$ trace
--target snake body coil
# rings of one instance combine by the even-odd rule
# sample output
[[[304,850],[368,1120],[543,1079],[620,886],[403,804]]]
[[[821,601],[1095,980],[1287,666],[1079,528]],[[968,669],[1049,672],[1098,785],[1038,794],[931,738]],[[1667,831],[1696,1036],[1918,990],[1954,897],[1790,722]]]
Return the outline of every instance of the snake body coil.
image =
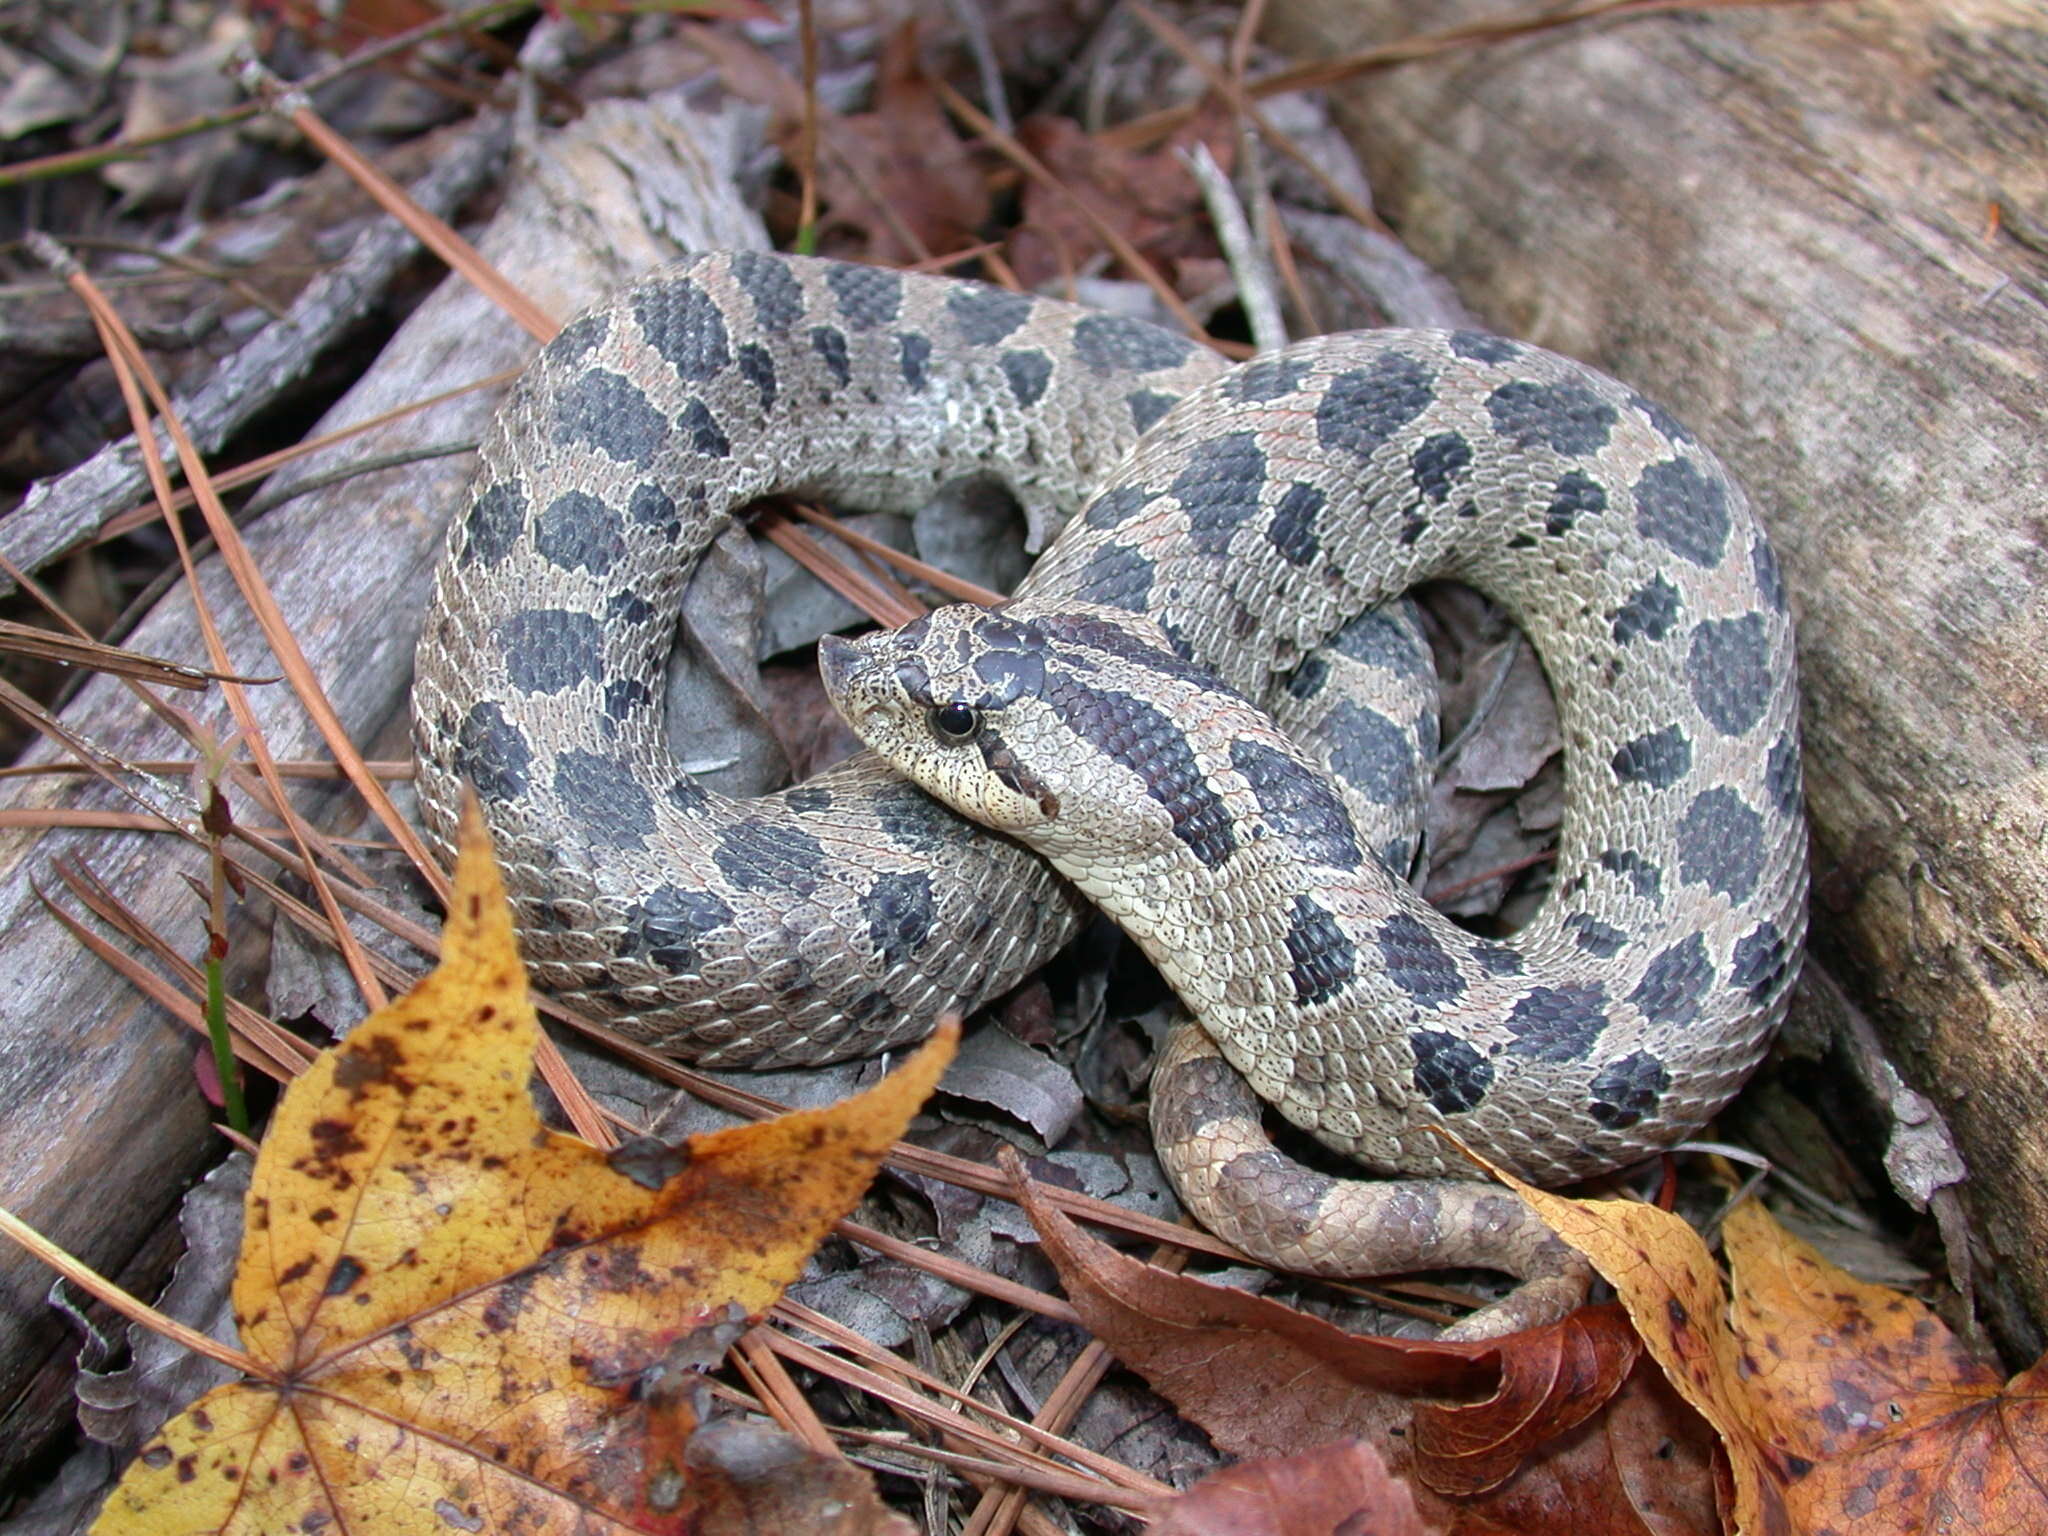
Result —
[[[1037,859],[938,806],[867,757],[774,798],[728,802],[690,782],[665,744],[659,685],[690,565],[743,504],[782,490],[898,507],[963,474],[992,470],[1037,514],[1088,503],[1025,582],[1017,613],[1047,623],[1079,604],[1144,616],[1128,635],[1099,614],[1086,667],[1121,703],[1067,722],[1165,825],[1197,892],[1144,894],[1172,928],[1212,930],[1174,979],[1233,1068],[1293,1121],[1382,1169],[1458,1171],[1435,1125],[1541,1181],[1576,1177],[1667,1145],[1715,1112],[1753,1067],[1782,1011],[1803,936],[1805,871],[1792,640],[1783,586],[1743,494],[1707,451],[1657,407],[1591,369],[1487,334],[1388,331],[1319,338],[1229,371],[1186,341],[1140,323],[952,281],[764,254],[708,254],[646,280],[568,327],[526,374],[487,445],[470,509],[454,528],[422,638],[415,701],[420,794],[433,832],[450,837],[462,778],[478,785],[537,975],[659,1048],[711,1062],[790,1062],[856,1054],[922,1033],[942,1007],[971,1006],[1012,983],[1074,931],[1076,899]],[[1201,708],[1202,667],[1250,701],[1311,704],[1352,620],[1422,579],[1462,579],[1501,599],[1533,639],[1559,699],[1568,797],[1553,896],[1511,943],[1479,941],[1439,919],[1376,861],[1413,792],[1414,722],[1350,704],[1346,809],[1383,821],[1344,832],[1277,737],[1213,741],[1174,712]],[[1272,842],[1321,871],[1273,908],[1235,897]],[[1195,1072],[1163,1118],[1197,1143],[1224,1115],[1222,1086]],[[1323,1197],[1240,1180],[1299,1229]]]

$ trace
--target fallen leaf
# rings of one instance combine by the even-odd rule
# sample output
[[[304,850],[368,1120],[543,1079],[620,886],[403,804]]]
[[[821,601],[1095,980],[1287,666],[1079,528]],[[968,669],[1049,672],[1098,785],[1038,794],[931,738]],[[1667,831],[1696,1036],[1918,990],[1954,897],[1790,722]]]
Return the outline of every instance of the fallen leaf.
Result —
[[[858,230],[865,238],[865,260],[885,265],[900,265],[963,249],[975,241],[992,208],[987,182],[919,67],[914,22],[906,22],[893,33],[881,58],[873,111],[843,118],[829,126],[830,144],[818,160],[819,190],[832,226]]]
[[[1519,1186],[1522,1195],[1615,1286],[1650,1351],[1674,1384],[1720,1434],[1733,1478],[1732,1528],[1745,1536],[1794,1531],[1806,1536],[1941,1531],[2019,1535],[2048,1529],[2048,1359],[2009,1381],[1914,1298],[1852,1278],[1786,1231],[1754,1200],[1736,1207],[1723,1226],[1734,1302],[1702,1240],[1683,1219],[1635,1201],[1570,1201]]]
[[[527,1088],[539,1035],[497,870],[475,814],[467,819],[440,967],[322,1056],[285,1092],[255,1165],[233,1298],[243,1346],[265,1372],[213,1390],[142,1448],[94,1528],[99,1533],[338,1531],[666,1532],[697,1528],[683,1447],[699,1416],[692,1398],[740,1323],[771,1305],[836,1219],[854,1203],[951,1056],[956,1032],[948,1028],[871,1091],[836,1106],[691,1138],[673,1149],[635,1143],[613,1155],[542,1126]]]
[[[701,1531],[725,1536],[917,1536],[914,1525],[882,1504],[867,1474],[841,1458],[813,1450],[786,1433],[757,1422],[729,1418],[705,1426],[690,1438],[686,1460],[698,1506]]]
[[[1081,1231],[1018,1178],[1018,1194],[1086,1327],[1231,1456],[1285,1457],[1357,1435],[1368,1438],[1396,1475],[1408,1478],[1427,1528],[1450,1536],[1639,1533],[1649,1536],[1717,1536],[1711,1430],[1636,1353],[1618,1308],[1585,1308],[1553,1327],[1481,1342],[1408,1341],[1355,1335],[1277,1302],[1147,1266]]]
[[[1166,144],[1147,153],[1117,148],[1088,135],[1080,125],[1066,118],[1038,116],[1019,124],[1017,139],[1049,170],[1069,196],[1030,180],[1025,186],[1018,227],[1009,240],[1008,258],[1021,283],[1028,289],[1069,278],[1109,255],[1094,220],[1105,222],[1156,263],[1169,263],[1180,257],[1212,257],[1217,250],[1204,215],[1200,189],[1178,152],[1202,140],[1227,171],[1235,158],[1234,136],[1213,107],[1206,107]]]
[[[1337,1536],[1424,1536],[1424,1526],[1410,1491],[1389,1473],[1384,1462],[1369,1443],[1355,1439],[1289,1457],[1249,1461],[1218,1471],[1160,1509],[1148,1536]]]

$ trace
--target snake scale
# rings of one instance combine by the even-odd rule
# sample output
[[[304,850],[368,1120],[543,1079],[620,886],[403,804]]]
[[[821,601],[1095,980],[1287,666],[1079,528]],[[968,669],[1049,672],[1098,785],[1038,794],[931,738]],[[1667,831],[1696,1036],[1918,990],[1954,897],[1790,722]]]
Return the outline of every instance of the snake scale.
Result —
[[[1075,889],[1015,839],[992,836],[867,755],[776,796],[733,802],[694,784],[668,746],[659,686],[692,563],[750,500],[779,491],[892,509],[973,472],[998,475],[1038,519],[1080,509],[1005,609],[968,620],[946,609],[888,644],[895,713],[856,725],[909,772],[936,747],[969,809],[1052,807],[1050,853],[1139,936],[1204,1025],[1177,1033],[1154,1082],[1160,1153],[1197,1215],[1274,1261],[1330,1271],[1492,1262],[1561,1289],[1477,1331],[1516,1325],[1568,1305],[1569,1268],[1505,1195],[1441,1178],[1470,1171],[1435,1128],[1542,1183],[1632,1163],[1699,1127],[1751,1072],[1783,1012],[1803,941],[1805,873],[1792,635],[1783,581],[1740,487],[1657,405],[1582,365],[1489,334],[1389,330],[1316,338],[1235,368],[1149,324],[959,281],[765,253],[706,253],[642,280],[565,328],[524,374],[485,445],[470,505],[453,527],[421,637],[414,707],[420,795],[430,831],[450,840],[464,779],[480,792],[536,979],[658,1049],[716,1065],[821,1061],[882,1049],[1005,990],[1077,930]],[[1552,896],[1509,941],[1480,939],[1444,921],[1391,872],[1412,845],[1417,765],[1436,729],[1415,691],[1427,654],[1377,607],[1429,578],[1463,580],[1499,599],[1535,642],[1559,701],[1567,802]],[[1335,1181],[1284,1160],[1265,1139],[1245,1086],[1328,1145],[1404,1182]],[[1255,706],[1328,727],[1334,781]],[[1151,829],[1147,846],[1094,856],[1061,836],[1116,826]],[[1378,705],[1335,695],[1352,659],[1384,682]],[[975,714],[970,737],[945,730],[949,703]]]

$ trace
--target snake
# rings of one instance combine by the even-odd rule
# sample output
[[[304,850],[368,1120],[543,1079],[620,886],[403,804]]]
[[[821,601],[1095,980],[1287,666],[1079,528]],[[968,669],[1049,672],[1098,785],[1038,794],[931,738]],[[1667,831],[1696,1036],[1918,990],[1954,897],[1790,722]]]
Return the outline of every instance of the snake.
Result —
[[[1466,1151],[1549,1186],[1632,1165],[1697,1131],[1754,1070],[1785,1010],[1804,939],[1807,878],[1791,604],[1772,548],[1738,481],[1662,406],[1581,363],[1486,332],[1391,329],[1315,337],[1236,365],[1152,323],[967,281],[764,251],[706,252],[642,278],[565,327],[521,375],[482,446],[468,506],[453,520],[420,635],[413,700],[418,794],[430,836],[451,847],[466,783],[479,796],[535,982],[656,1050],[713,1066],[789,1065],[876,1053],[1004,993],[1076,933],[1095,900],[1128,928],[1192,1009],[1154,1074],[1152,1118],[1161,1158],[1189,1209],[1252,1256],[1327,1274],[1478,1263],[1529,1282],[1466,1330],[1474,1337],[1554,1316],[1583,1291],[1583,1268],[1507,1194],[1477,1182]],[[733,800],[699,785],[671,746],[661,687],[691,569],[752,502],[779,493],[899,510],[971,475],[995,475],[1053,540],[1004,610],[940,609],[907,630],[820,650],[827,682],[870,750],[780,794]],[[1436,736],[1425,649],[1393,603],[1425,580],[1463,581],[1498,601],[1532,639],[1558,703],[1566,803],[1549,896],[1529,924],[1502,939],[1457,928],[1411,888],[1416,799]],[[1335,1152],[1391,1179],[1333,1177],[1279,1150],[1263,1128],[1261,1104]],[[1311,750],[1275,721],[1293,715],[1335,743]],[[1078,834],[1122,826],[1152,839],[1137,849]]]

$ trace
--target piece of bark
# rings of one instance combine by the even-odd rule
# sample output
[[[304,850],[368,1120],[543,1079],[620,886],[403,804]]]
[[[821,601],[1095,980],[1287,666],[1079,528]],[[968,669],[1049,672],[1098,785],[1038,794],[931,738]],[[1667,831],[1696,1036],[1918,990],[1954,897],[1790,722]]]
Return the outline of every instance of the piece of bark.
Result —
[[[2048,1309],[2048,710],[2048,524],[2041,501],[2048,456],[2048,25],[2034,0],[1874,0],[1651,17],[1467,48],[1358,81],[1340,94],[1388,222],[1496,328],[1589,360],[1663,400],[1737,469],[1773,532],[1799,618],[1819,943],[1880,1023],[1910,1077],[1949,1113],[1975,1174],[1967,1193],[1981,1230],[2040,1316]],[[1496,0],[1277,0],[1269,36],[1300,58],[1320,58],[1500,13]]]
[[[418,240],[394,219],[382,218],[363,232],[343,259],[308,283],[284,316],[256,333],[232,358],[226,359],[188,399],[175,400],[181,421],[202,453],[210,453],[306,372],[325,347],[344,335],[382,300],[393,276],[420,251]],[[115,442],[63,474],[33,486],[21,505],[0,523],[0,554],[31,573],[90,538],[109,519],[148,497],[149,485],[140,448],[132,435]],[[493,114],[454,137],[445,154],[408,191],[413,198],[436,216],[448,217],[500,167],[510,133],[506,120]],[[156,440],[167,463],[177,463],[166,431],[158,427]],[[12,579],[0,574],[0,596],[13,591]]]
[[[89,954],[42,910],[30,886],[61,851],[76,851],[188,956],[201,953],[199,915],[182,874],[203,868],[190,849],[161,836],[0,832],[0,1186],[0,1203],[91,1264],[114,1271],[172,1209],[186,1182],[217,1150],[190,1067],[195,1041]],[[486,255],[545,310],[565,320],[628,277],[692,249],[766,245],[761,226],[731,186],[741,146],[721,121],[690,114],[674,92],[647,104],[602,103],[524,156],[514,189],[481,242]],[[290,501],[248,529],[249,545],[354,741],[367,741],[407,700],[416,632],[446,520],[461,499],[471,462],[461,456],[324,488]],[[364,378],[317,428],[326,431],[520,363],[534,343],[463,281],[451,278],[409,319]],[[39,1371],[68,1369],[64,1332],[41,1302],[50,1274],[12,1245],[0,1244],[0,1487],[64,1423],[54,1394],[30,1390]],[[102,678],[87,685],[63,714],[106,748],[132,759],[186,754],[125,692]],[[293,466],[293,477],[316,475],[335,460],[482,433],[497,397],[474,392]],[[277,670],[216,560],[201,575],[238,671],[260,674]],[[156,607],[129,642],[154,654],[204,660],[187,593],[180,587]],[[282,686],[255,691],[272,752],[282,758],[324,755],[320,739]],[[55,778],[22,781],[15,805],[110,805],[106,791]],[[298,801],[317,824],[336,796],[332,788],[307,787]],[[249,924],[237,922],[238,952],[261,940]],[[218,725],[226,711],[214,701],[197,712]]]

